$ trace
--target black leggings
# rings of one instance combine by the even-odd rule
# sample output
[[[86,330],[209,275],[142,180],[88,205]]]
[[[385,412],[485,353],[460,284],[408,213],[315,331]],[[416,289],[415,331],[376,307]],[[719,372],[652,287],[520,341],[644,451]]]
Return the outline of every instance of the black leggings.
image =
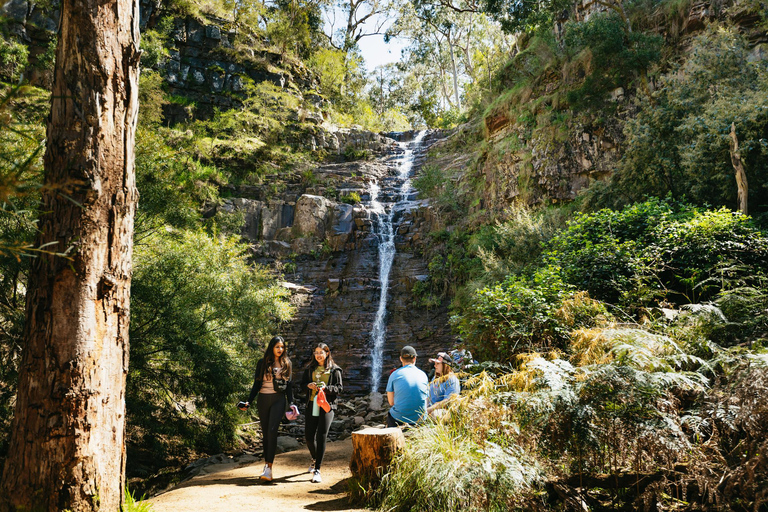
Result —
[[[311,415],[312,407],[311,401],[307,408],[308,414],[306,415],[305,434],[305,439],[311,455],[315,461],[314,468],[319,471],[325,453],[327,437],[331,424],[334,418],[334,411],[332,410],[326,413],[323,409],[320,410],[319,416],[315,416]]]
[[[257,401],[257,406],[262,432],[262,440],[265,462],[272,464],[276,454],[277,445],[278,429],[285,411],[286,401],[285,393],[264,394],[259,393]]]

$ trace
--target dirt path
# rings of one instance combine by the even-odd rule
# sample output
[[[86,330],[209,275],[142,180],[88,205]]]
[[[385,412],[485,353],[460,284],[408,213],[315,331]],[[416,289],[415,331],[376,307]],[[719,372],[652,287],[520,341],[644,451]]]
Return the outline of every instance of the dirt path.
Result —
[[[349,507],[346,496],[347,480],[350,476],[349,463],[352,451],[351,438],[344,441],[328,443],[321,471],[323,482],[319,484],[311,484],[311,475],[307,472],[310,458],[306,448],[277,455],[273,466],[274,480],[270,483],[263,483],[258,480],[264,465],[262,461],[198,476],[180,484],[172,490],[148,500],[155,512],[182,512],[187,511],[204,512],[257,511],[276,512],[321,511],[364,511],[364,509]]]

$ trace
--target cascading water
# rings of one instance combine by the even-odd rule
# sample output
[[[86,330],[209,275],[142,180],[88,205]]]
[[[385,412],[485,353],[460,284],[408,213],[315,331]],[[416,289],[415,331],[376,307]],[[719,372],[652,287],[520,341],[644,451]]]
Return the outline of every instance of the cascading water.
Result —
[[[377,228],[376,233],[378,240],[380,296],[377,312],[371,334],[372,344],[372,361],[371,384],[372,392],[377,392],[381,378],[383,362],[383,350],[386,334],[386,314],[389,283],[389,278],[396,252],[395,243],[396,228],[394,224],[395,212],[402,209],[407,205],[412,188],[410,177],[415,157],[415,151],[420,145],[427,131],[422,131],[417,133],[416,137],[409,143],[398,143],[405,150],[398,168],[397,180],[401,182],[396,204],[391,205],[388,210],[379,199],[381,188],[378,183],[370,183],[371,211],[377,218]]]

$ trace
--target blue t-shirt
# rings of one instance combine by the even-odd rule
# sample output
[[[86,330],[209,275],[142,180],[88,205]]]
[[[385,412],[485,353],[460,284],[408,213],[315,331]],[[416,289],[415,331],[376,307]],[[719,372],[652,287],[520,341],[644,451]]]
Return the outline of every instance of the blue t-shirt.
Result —
[[[387,385],[386,392],[394,392],[394,403],[389,412],[395,420],[411,424],[416,423],[422,416],[426,409],[428,390],[428,377],[423,371],[410,364],[396,370],[390,375]]]
[[[438,382],[439,378],[435,376],[429,387],[429,404],[432,405],[447,399],[453,394],[459,395],[460,391],[460,383],[458,378],[453,373],[448,378],[442,382]]]

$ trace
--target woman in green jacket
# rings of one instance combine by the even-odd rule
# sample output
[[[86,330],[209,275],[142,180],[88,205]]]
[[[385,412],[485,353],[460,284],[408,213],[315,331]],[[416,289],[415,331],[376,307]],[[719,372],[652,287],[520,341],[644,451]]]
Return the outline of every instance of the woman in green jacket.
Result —
[[[317,483],[321,482],[320,470],[326,447],[328,433],[335,414],[337,397],[343,391],[342,378],[342,369],[333,362],[330,349],[325,343],[318,343],[313,350],[313,356],[302,377],[301,389],[308,389],[308,400],[306,412],[305,434],[306,442],[313,460],[308,472],[312,473],[312,482]],[[317,393],[321,388],[330,407],[327,412],[317,404]]]

